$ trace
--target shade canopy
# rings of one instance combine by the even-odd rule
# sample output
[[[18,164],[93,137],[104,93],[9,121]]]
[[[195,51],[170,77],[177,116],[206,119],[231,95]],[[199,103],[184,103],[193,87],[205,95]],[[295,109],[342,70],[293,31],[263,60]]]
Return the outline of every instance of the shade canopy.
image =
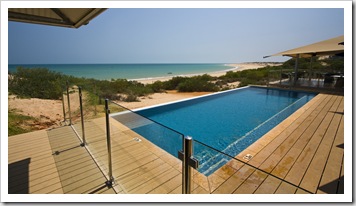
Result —
[[[322,41],[308,45],[289,50],[275,54],[267,56],[264,57],[264,58],[272,56],[284,56],[297,57],[299,53],[299,57],[304,57],[321,56],[336,55],[343,54],[344,50],[344,35],[341,36]]]
[[[38,24],[57,26],[72,28],[79,28],[80,26],[88,24],[91,20],[107,9],[104,8],[8,8],[8,20],[13,21]]]

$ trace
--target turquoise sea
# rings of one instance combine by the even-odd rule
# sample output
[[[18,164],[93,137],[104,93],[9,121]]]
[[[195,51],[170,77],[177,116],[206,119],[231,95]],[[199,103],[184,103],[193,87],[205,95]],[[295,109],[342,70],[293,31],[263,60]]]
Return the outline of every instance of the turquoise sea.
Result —
[[[8,66],[9,72],[15,72],[16,68],[20,66],[26,68],[47,68],[50,70],[62,73],[63,74],[79,77],[92,78],[102,80],[119,79],[117,78],[134,80],[135,79],[148,79],[158,77],[165,77],[183,75],[197,74],[201,74],[218,71],[227,71],[234,68],[225,64],[36,64],[18,65],[10,64]]]

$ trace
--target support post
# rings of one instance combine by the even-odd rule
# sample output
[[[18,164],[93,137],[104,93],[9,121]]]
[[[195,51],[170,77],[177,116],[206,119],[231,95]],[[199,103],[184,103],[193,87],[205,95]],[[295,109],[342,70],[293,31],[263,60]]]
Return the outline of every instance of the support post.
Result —
[[[191,166],[190,168],[189,162],[193,152],[192,145],[192,137],[188,136],[186,136],[184,140],[184,165],[184,170],[185,178],[184,183],[185,189],[184,187],[185,193],[186,194],[190,194],[191,192]]]
[[[71,112],[70,108],[70,104],[69,89],[69,83],[70,82],[66,81],[66,87],[67,97],[68,103],[69,117],[69,125],[72,125]]]
[[[192,156],[193,154],[193,142],[192,137],[188,136],[183,137],[183,151],[179,151],[178,153],[178,157],[182,162],[182,194],[190,194],[191,192],[191,187],[192,183],[191,182],[191,178],[192,174],[191,173],[191,166],[195,169],[197,169],[199,165],[199,161]]]
[[[108,99],[105,99],[105,105],[106,119],[106,123],[107,141],[108,159],[108,170],[109,168],[108,175],[109,179],[106,183],[106,185],[111,187],[113,183],[114,177],[113,179],[112,172],[112,168],[111,151],[111,145],[110,128],[109,117],[110,111],[108,105]]]
[[[62,91],[62,103],[63,111],[63,115],[64,121],[63,122],[67,121],[66,120],[65,108],[64,101],[64,94]]]
[[[178,152],[178,156],[179,158],[182,162],[182,194],[187,194],[186,189],[186,176],[185,169],[186,165],[185,154],[185,137],[183,137],[182,145],[183,149],[182,147],[183,150]]]
[[[298,65],[300,54],[297,54],[295,64],[294,82],[293,85],[296,86],[298,77]]]
[[[97,97],[96,90],[96,84],[94,81],[94,94],[95,98],[94,103],[94,116],[97,116],[97,110],[96,103],[97,105],[96,98]]]
[[[82,98],[82,91],[80,86],[79,89],[79,93],[80,109],[81,119],[82,135],[82,141],[83,141],[81,145],[81,146],[85,146],[86,144],[85,136],[84,121],[83,111]]]
[[[309,86],[311,86],[311,80],[312,68],[312,64],[313,56],[310,57],[310,62],[309,75]]]

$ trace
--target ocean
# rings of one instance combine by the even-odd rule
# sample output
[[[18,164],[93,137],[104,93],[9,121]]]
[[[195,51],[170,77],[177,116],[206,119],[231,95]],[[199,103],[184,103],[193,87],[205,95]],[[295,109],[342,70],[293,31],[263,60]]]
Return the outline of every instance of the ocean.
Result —
[[[92,78],[100,80],[123,79],[135,80],[144,79],[148,79],[160,77],[167,77],[183,75],[202,74],[219,71],[227,71],[235,68],[226,64],[42,64],[18,65],[10,64],[8,66],[9,72],[15,72],[16,68],[20,66],[26,68],[47,68],[50,70],[73,76],[78,77]]]

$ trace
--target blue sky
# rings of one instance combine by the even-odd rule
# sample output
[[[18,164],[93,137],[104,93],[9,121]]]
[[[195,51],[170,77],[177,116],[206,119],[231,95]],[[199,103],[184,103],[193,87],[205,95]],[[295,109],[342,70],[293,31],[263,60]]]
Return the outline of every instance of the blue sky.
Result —
[[[264,56],[342,35],[344,34],[344,10],[335,8],[327,9],[293,8],[274,9],[264,8],[258,9],[234,8],[219,9],[215,8],[209,9],[112,9],[107,10],[93,20],[89,24],[78,29],[72,29],[14,22],[8,22],[8,58],[9,64],[91,63],[234,63],[260,61],[286,61],[288,57],[274,57],[263,59]]]

